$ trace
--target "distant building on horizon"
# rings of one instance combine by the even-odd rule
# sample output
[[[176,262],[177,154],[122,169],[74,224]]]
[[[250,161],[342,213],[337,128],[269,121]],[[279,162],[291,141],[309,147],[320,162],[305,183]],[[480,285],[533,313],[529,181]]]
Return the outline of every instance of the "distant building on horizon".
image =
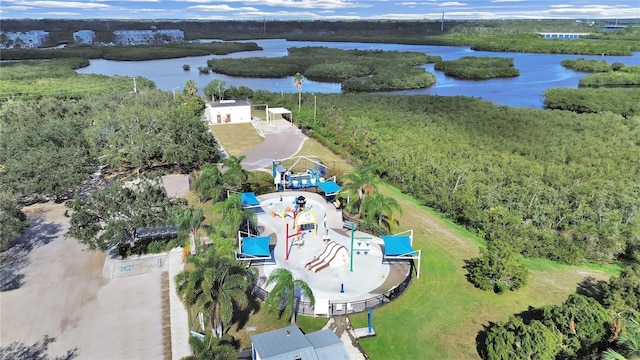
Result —
[[[0,48],[39,48],[43,46],[46,40],[49,35],[49,32],[42,30],[33,30],[26,32],[0,32]]]
[[[557,32],[547,33],[539,32],[538,35],[542,35],[545,39],[578,39],[591,35],[591,33],[579,33],[561,32]]]
[[[120,45],[127,45],[150,44],[161,43],[180,42],[184,41],[184,31],[177,29],[173,29],[159,30],[154,29],[150,30],[118,30],[113,32],[113,43]]]
[[[73,33],[73,37],[74,41],[78,44],[92,44],[95,39],[96,35],[94,31],[92,30],[81,30]]]

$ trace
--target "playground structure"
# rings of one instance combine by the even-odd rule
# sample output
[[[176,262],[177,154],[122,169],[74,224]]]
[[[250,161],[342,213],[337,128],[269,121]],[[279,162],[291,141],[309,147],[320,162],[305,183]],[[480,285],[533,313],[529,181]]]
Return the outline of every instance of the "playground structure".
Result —
[[[411,261],[416,258],[412,249],[407,250],[405,240],[411,243],[411,239],[400,234],[392,236],[385,252],[385,242],[380,238],[349,229],[345,231],[341,211],[332,206],[321,193],[288,191],[271,193],[257,196],[245,195],[243,205],[248,208],[259,206],[263,211],[256,212],[259,234],[238,234],[238,249],[235,257],[258,269],[257,288],[264,286],[267,293],[266,280],[275,269],[284,267],[291,271],[294,278],[304,280],[312,289],[317,302],[311,314],[343,313],[363,310],[348,305],[368,299],[378,298],[395,289],[400,284],[392,281],[398,276],[390,276],[391,269],[400,269],[394,262],[403,259]],[[408,267],[402,265],[403,273],[402,278],[406,278]],[[375,304],[382,304],[382,300],[375,300]],[[300,299],[301,305],[306,300]]]
[[[304,189],[316,187],[321,182],[325,181],[327,167],[318,160],[302,156],[297,158],[293,164],[288,169],[283,166],[282,162],[272,161],[272,173],[277,191],[283,191],[287,189]],[[310,162],[314,165],[301,172],[295,172],[296,166],[301,160],[305,160],[305,162]]]
[[[325,248],[322,253],[306,264],[305,268],[315,273],[329,266],[337,267],[338,266],[345,265],[349,260],[349,254],[347,249],[345,246],[341,245],[334,241],[330,241]]]

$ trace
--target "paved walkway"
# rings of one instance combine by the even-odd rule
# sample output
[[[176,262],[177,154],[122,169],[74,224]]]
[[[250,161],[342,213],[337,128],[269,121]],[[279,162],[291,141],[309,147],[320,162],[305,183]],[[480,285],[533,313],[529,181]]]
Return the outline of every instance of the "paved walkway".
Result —
[[[264,142],[243,154],[247,157],[242,164],[244,169],[250,171],[271,166],[273,160],[282,160],[290,158],[296,155],[300,150],[304,142],[307,138],[296,126],[292,126],[287,120],[274,120],[273,126],[262,120],[258,119],[253,119],[252,123],[259,135],[264,137]]]
[[[176,287],[174,277],[184,269],[184,264],[182,261],[182,248],[178,247],[173,249],[169,254],[169,290],[171,333],[172,359],[180,359],[191,354],[191,348],[188,342],[189,336],[188,314],[183,302],[177,297]]]

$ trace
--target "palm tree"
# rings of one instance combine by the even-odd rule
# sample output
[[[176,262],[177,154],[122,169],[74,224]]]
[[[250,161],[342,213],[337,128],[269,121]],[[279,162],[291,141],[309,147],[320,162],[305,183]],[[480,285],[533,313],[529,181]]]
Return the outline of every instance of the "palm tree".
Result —
[[[398,202],[393,198],[385,196],[379,193],[374,194],[366,197],[362,203],[361,207],[361,211],[365,218],[376,220],[380,226],[384,226],[390,231],[392,227],[396,223],[395,216],[395,212],[402,213],[402,210]]]
[[[196,95],[198,91],[197,87],[197,83],[195,82],[196,81],[191,79],[186,81],[184,86],[183,89],[183,94],[185,95],[192,96]]]
[[[280,302],[284,300],[285,304],[283,309],[281,309],[281,314],[286,317],[291,317],[291,323],[295,326],[295,305],[296,299],[295,294],[295,290],[298,289],[302,295],[308,297],[312,308],[315,304],[315,299],[312,291],[308,284],[302,280],[298,279],[294,279],[290,270],[283,268],[276,268],[269,276],[266,283],[267,286],[272,283],[276,284],[267,297],[266,302],[272,310],[273,309],[279,308]]]
[[[204,218],[203,209],[192,209],[181,209],[177,211],[176,218],[179,226],[181,230],[186,230],[189,234],[190,238],[194,239],[194,243],[196,241],[197,233]],[[195,251],[199,251],[197,246]]]
[[[222,164],[223,163],[226,169],[222,176],[223,184],[229,188],[237,190],[241,189],[244,183],[248,182],[249,174],[246,170],[242,168],[242,162],[246,157],[244,154],[239,156],[230,156],[226,158],[222,159]]]
[[[177,292],[187,307],[199,306],[208,314],[213,333],[218,336],[226,332],[233,317],[234,310],[244,308],[248,303],[247,291],[252,283],[251,278],[235,260],[217,256],[214,249],[210,249],[200,255],[188,258],[188,262],[194,265],[194,270],[180,272],[176,277]]]
[[[200,174],[196,178],[194,182],[194,190],[198,196],[198,200],[202,202],[212,199],[216,202],[220,199],[223,192],[223,185],[222,174],[216,165],[208,163],[202,166]]]
[[[305,77],[299,72],[297,72],[294,77],[293,84],[297,89],[298,91],[298,100],[299,110],[298,110],[300,113],[301,105],[301,96],[303,81],[304,83]]]
[[[222,217],[217,221],[214,227],[216,233],[225,237],[235,237],[236,232],[240,229],[244,222],[249,222],[255,224],[257,223],[255,213],[249,209],[244,209],[242,205],[240,194],[231,194],[227,199],[214,209],[214,211],[222,213]],[[249,228],[244,230],[249,231]]]
[[[358,213],[362,215],[361,206],[364,200],[365,196],[375,193],[377,190],[376,186],[379,180],[370,167],[361,167],[363,168],[358,168],[344,176],[346,183],[343,188],[343,189],[350,194],[357,194],[357,199],[352,206],[358,210]]]
[[[233,360],[237,359],[238,354],[236,349],[230,343],[227,339],[215,339],[209,331],[203,340],[193,336],[189,337],[189,343],[193,350],[193,354],[183,358],[182,360]]]

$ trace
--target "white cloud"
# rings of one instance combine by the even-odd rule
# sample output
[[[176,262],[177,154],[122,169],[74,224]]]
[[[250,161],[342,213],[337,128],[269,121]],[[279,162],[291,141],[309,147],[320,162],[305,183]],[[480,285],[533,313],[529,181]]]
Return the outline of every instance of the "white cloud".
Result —
[[[444,2],[437,5],[447,7],[452,6],[466,6],[469,4],[457,2]]]
[[[258,9],[251,7],[247,7],[233,8],[225,4],[220,4],[222,5],[198,5],[187,7],[188,10],[207,11],[259,11]]]
[[[49,1],[45,0],[35,1],[29,1],[20,0],[16,1],[4,1],[7,2],[18,5],[28,6],[31,8],[39,7],[37,8],[61,8],[84,9],[102,9],[111,8],[111,6],[106,4],[94,3],[89,2],[63,1]]]

